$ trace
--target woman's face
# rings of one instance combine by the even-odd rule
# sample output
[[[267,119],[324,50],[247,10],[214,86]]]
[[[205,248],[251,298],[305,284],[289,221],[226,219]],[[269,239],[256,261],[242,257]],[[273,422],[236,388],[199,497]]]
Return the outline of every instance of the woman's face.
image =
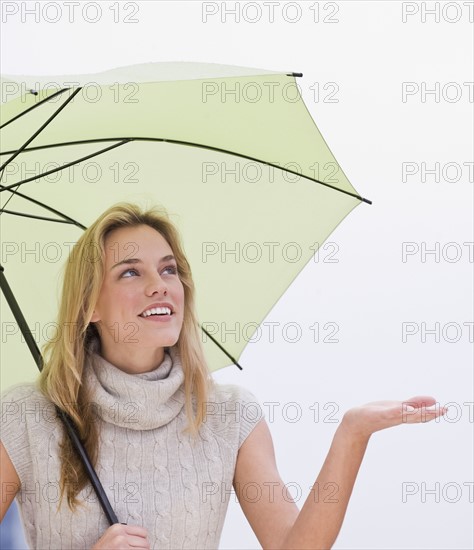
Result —
[[[177,261],[171,257],[173,252],[166,240],[159,232],[147,225],[120,228],[110,232],[105,241],[106,254],[105,261],[105,274],[99,297],[91,321],[97,323],[101,339],[102,346],[109,350],[116,345],[139,345],[141,350],[145,348],[160,348],[174,345],[177,341],[182,327],[184,312],[184,289],[177,272]],[[151,309],[159,307],[160,303],[167,303],[173,314],[156,315],[165,310],[154,311],[155,315],[149,315]]]

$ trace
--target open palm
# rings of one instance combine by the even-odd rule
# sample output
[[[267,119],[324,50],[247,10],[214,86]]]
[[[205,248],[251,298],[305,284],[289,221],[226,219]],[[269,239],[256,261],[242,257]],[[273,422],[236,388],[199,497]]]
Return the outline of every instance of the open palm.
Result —
[[[447,409],[439,406],[434,398],[430,396],[415,396],[403,401],[387,400],[371,402],[364,405],[355,407],[350,409],[345,413],[343,421],[353,434],[369,437],[374,432],[395,426],[405,423],[417,423],[428,422],[444,414]]]

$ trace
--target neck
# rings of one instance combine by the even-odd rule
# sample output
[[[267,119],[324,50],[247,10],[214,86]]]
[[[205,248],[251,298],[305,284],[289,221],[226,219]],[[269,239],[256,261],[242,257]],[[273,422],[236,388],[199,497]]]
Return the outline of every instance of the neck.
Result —
[[[164,355],[164,360],[154,371],[130,374],[118,368],[100,355],[94,345],[88,356],[85,372],[85,384],[87,386],[89,402],[95,404],[95,410],[100,418],[106,422],[125,428],[135,430],[155,429],[166,424],[179,414],[185,402],[184,381],[184,375],[178,351],[174,345]]]
[[[153,371],[163,362],[165,351],[164,347],[155,348],[143,347],[135,343],[124,344],[120,343],[114,343],[111,345],[107,342],[101,341],[100,355],[107,361],[122,371],[129,374],[141,374]]]

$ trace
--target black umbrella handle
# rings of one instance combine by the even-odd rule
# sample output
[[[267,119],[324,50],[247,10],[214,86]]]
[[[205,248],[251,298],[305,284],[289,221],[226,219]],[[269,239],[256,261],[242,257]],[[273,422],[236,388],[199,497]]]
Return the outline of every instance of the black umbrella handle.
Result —
[[[78,453],[85,468],[92,485],[110,525],[119,523],[118,519],[110,503],[101,483],[92,465],[85,449],[78,435],[74,424],[71,418],[63,410],[56,406],[56,411],[64,423],[66,429],[75,449]]]
[[[112,508],[107,496],[82,443],[72,420],[63,410],[56,406],[56,410],[63,423],[75,449],[78,453],[85,468],[87,474],[104,512],[111,526],[119,522],[116,515]],[[0,287],[22,333],[40,372],[43,366],[43,360],[40,351],[7,281],[4,272],[4,268],[0,264]]]

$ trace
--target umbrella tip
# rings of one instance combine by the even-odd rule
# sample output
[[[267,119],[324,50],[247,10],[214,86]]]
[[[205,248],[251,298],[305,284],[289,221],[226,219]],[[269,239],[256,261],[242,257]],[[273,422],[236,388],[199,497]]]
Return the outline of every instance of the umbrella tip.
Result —
[[[33,89],[30,89],[29,92],[30,93],[36,96],[40,93],[39,92]]]
[[[372,201],[362,197],[361,200],[366,203],[370,205],[372,205]]]
[[[292,73],[288,73],[287,76],[298,77],[303,77],[303,73],[299,72],[290,72]]]

